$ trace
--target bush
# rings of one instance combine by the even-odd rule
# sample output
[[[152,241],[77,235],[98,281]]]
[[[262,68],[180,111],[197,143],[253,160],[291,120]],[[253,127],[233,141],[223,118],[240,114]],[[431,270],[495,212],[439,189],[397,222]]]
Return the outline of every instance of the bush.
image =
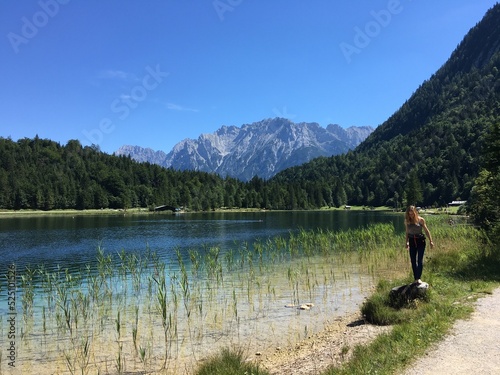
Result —
[[[260,369],[254,364],[246,363],[244,360],[242,351],[236,351],[228,349],[224,349],[220,354],[211,358],[198,369],[195,374],[198,375],[232,375],[236,374],[259,375],[269,375],[268,372]]]
[[[403,298],[391,298],[390,294],[393,287],[386,280],[382,280],[378,285],[375,293],[365,301],[361,308],[361,311],[367,322],[377,325],[392,325],[405,322],[412,318],[418,300],[423,300],[428,302],[430,296],[426,294],[411,300]],[[402,280],[400,285],[406,284]]]

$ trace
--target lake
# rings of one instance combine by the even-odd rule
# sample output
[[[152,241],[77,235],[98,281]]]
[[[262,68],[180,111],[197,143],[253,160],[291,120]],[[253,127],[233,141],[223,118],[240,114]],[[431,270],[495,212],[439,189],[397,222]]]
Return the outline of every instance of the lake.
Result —
[[[397,229],[404,230],[402,215],[369,211],[303,211],[281,212],[227,212],[174,214],[118,215],[76,215],[16,217],[12,218],[0,217],[0,253],[3,267],[15,262],[19,269],[27,265],[36,266],[43,264],[50,269],[58,265],[63,268],[74,268],[96,260],[96,250],[99,245],[107,252],[131,251],[142,252],[148,247],[159,254],[167,261],[173,257],[175,248],[185,251],[191,248],[197,248],[209,246],[219,246],[224,249],[234,246],[234,242],[246,242],[250,244],[257,240],[277,236],[287,237],[289,232],[304,229],[345,230],[362,227],[375,223],[393,223]]]
[[[374,274],[333,254],[325,256],[301,256],[285,241],[304,230],[345,231],[380,223],[388,223],[404,236],[403,215],[373,211],[295,211],[291,212],[245,212],[168,214],[31,216],[0,219],[0,252],[4,276],[15,267],[16,281],[14,289],[6,284],[12,277],[1,277],[0,291],[15,290],[15,319],[17,360],[25,374],[35,371],[51,373],[56,367],[62,372],[155,371],[164,365],[175,373],[180,369],[192,368],[198,361],[227,346],[244,348],[250,354],[276,346],[291,345],[317,331],[335,317],[356,311],[377,280]],[[10,313],[6,292],[0,294],[1,342],[7,342],[6,320]],[[297,309],[308,302],[312,308]]]

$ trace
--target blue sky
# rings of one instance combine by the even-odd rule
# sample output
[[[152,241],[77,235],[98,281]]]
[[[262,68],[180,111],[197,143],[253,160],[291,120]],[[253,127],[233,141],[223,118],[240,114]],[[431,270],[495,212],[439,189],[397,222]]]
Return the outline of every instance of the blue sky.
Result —
[[[344,127],[369,125],[377,127],[399,108],[421,84],[443,65],[465,35],[497,1],[490,0],[313,0],[160,0],[139,1],[127,0],[1,0],[0,5],[0,136],[14,139],[38,136],[65,144],[69,139],[78,139],[85,145],[96,144],[110,154],[124,144],[138,145],[168,152],[179,141],[215,131],[223,125],[242,125],[273,117],[286,117],[295,122],[316,122],[325,127],[332,122]]]

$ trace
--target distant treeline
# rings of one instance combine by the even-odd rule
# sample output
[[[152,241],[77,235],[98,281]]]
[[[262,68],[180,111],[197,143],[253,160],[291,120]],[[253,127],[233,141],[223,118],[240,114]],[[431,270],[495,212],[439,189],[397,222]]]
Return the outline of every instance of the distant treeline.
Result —
[[[339,207],[346,204],[355,205],[385,205],[402,207],[407,201],[422,204],[445,204],[453,199],[467,199],[478,172],[478,161],[452,142],[456,137],[451,135],[441,137],[434,135],[435,141],[448,139],[451,143],[438,154],[449,156],[444,160],[426,158],[425,174],[436,178],[424,180],[412,167],[412,161],[422,160],[421,151],[414,147],[402,146],[393,150],[391,155],[399,155],[400,159],[388,156],[392,152],[386,148],[377,155],[372,152],[352,153],[331,158],[318,158],[304,166],[290,169],[268,181],[255,177],[247,183],[235,179],[202,172],[173,170],[147,163],[138,163],[129,157],[109,155],[92,146],[82,146],[79,141],[73,140],[64,145],[48,140],[37,138],[14,141],[0,137],[0,209],[38,209],[42,210],[63,209],[84,209],[150,207],[166,204],[191,210],[210,210],[224,207],[282,209],[313,209],[326,206]],[[375,162],[385,167],[366,169]],[[403,172],[410,169],[409,177]],[[423,164],[418,167],[424,169]]]
[[[371,192],[365,180],[371,181],[373,176],[364,175],[356,176],[359,171],[358,165],[363,162],[361,156],[351,162],[352,156],[348,155],[335,158],[334,168],[325,173],[324,169],[314,167],[329,161],[323,157],[309,164],[308,168],[296,169],[286,172],[285,176],[298,170],[308,174],[296,180],[280,177],[267,181],[257,177],[246,183],[232,178],[223,178],[217,175],[203,172],[173,170],[147,163],[138,163],[129,157],[109,155],[92,146],[82,146],[79,141],[71,140],[65,145],[37,137],[33,139],[22,139],[17,142],[0,137],[0,209],[38,209],[42,210],[65,209],[98,209],[103,208],[124,209],[136,207],[152,207],[165,204],[192,210],[209,210],[224,207],[282,209],[312,209],[327,206],[341,206],[347,204],[402,204],[403,197],[407,196],[405,189],[411,191],[416,188],[401,181],[401,194],[399,199],[393,201],[384,199],[389,193],[380,189]],[[352,175],[344,180],[338,176]],[[412,184],[421,184],[417,179]],[[382,187],[387,189],[389,184]]]
[[[22,139],[16,142],[8,139],[0,138],[0,208],[9,209],[39,209],[43,210],[62,209],[94,209],[106,208],[123,209],[135,207],[149,207],[166,204],[178,207],[183,206],[196,210],[206,210],[223,206],[231,202],[226,197],[244,195],[244,186],[241,182],[231,179],[224,179],[212,174],[197,172],[182,172],[146,163],[138,163],[127,157],[118,157],[101,152],[96,146],[82,146],[78,140],[72,140],[63,146],[55,142],[36,137],[35,139]],[[245,205],[240,200],[239,205]]]

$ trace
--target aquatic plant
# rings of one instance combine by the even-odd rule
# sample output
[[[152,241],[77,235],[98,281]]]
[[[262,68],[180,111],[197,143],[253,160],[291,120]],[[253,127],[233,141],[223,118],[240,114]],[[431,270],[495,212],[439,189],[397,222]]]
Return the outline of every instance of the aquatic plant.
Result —
[[[172,314],[169,313],[169,309],[167,295],[167,287],[165,273],[165,264],[161,262],[157,262],[155,265],[156,270],[155,271],[156,274],[153,279],[157,285],[157,305],[161,318],[161,323],[163,328],[165,349],[164,354],[164,360],[162,368],[164,369],[167,368],[167,364],[170,356],[170,351],[171,345],[170,334],[173,328]]]
[[[135,317],[134,324],[132,328],[132,338],[135,351],[137,352],[137,338],[138,330],[139,312],[139,306],[135,306]]]
[[[21,276],[22,300],[21,298],[22,303],[23,315],[24,320],[27,321],[33,314],[34,287],[34,282],[35,270],[29,266],[26,266],[24,272]]]

